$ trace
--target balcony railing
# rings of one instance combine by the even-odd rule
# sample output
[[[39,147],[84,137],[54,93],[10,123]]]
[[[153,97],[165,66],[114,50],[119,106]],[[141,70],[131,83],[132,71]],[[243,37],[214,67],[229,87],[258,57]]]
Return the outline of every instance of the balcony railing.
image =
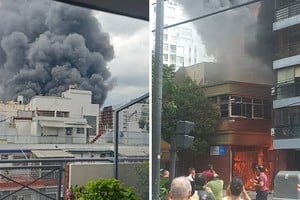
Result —
[[[289,43],[289,45],[287,41],[287,44],[285,45],[279,46],[278,45],[277,50],[275,54],[275,59],[281,59],[287,57],[298,55],[300,54],[300,43],[298,42]]]
[[[275,19],[273,20],[277,21],[285,19],[296,15],[300,14],[300,3],[292,3],[294,4],[290,4],[283,8],[281,8],[275,11]]]
[[[300,83],[285,83],[281,84],[277,84],[274,88],[273,94],[272,94],[274,99],[281,99],[295,97],[300,96]]]
[[[287,139],[300,138],[300,125],[287,125],[285,126],[275,127],[275,139]]]

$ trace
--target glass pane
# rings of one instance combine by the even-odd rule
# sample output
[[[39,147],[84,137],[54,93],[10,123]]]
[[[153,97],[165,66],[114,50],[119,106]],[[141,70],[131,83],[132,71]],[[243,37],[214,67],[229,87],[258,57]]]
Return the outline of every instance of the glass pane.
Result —
[[[254,118],[255,117],[257,117],[262,118],[263,116],[263,105],[253,105]]]
[[[277,83],[289,82],[293,82],[294,78],[294,69],[293,67],[289,67],[291,68],[279,69],[277,72]]]
[[[241,116],[242,114],[242,104],[240,103],[232,103],[232,110],[231,115],[237,116]]]

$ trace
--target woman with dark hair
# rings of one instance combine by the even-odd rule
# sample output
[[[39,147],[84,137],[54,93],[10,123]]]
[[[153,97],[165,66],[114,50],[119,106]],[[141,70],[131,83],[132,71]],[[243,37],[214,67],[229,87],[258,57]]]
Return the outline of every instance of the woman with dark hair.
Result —
[[[227,189],[227,196],[222,199],[224,200],[251,200],[248,194],[245,189],[242,179],[240,177],[236,176],[235,178],[234,176],[230,184]],[[243,195],[244,199],[242,197]]]
[[[206,187],[207,179],[207,177],[202,173],[197,173],[195,177],[195,191],[192,197],[191,196],[191,200],[215,200],[214,196],[210,188]]]
[[[255,185],[257,195],[256,196],[256,200],[267,200],[268,192],[268,179],[266,174],[265,173],[265,169],[263,165],[258,165],[256,166],[256,170],[257,178],[253,181],[254,183],[254,187]]]

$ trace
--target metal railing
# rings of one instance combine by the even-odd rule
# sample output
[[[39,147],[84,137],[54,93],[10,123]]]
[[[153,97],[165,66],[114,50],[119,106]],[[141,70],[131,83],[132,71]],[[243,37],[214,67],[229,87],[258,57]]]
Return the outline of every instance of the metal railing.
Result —
[[[300,125],[283,125],[285,126],[281,126],[275,127],[275,139],[285,139],[300,138]]]
[[[287,83],[282,83],[275,85],[272,96],[274,100],[279,99],[289,98],[294,97],[300,96],[300,83],[291,83],[285,82]]]
[[[275,15],[274,18],[275,18],[274,20],[275,22],[281,20],[294,16],[300,14],[300,3],[292,3],[294,4],[290,4],[286,5],[286,7],[281,8],[275,11]]]
[[[278,46],[275,54],[275,59],[279,59],[292,56],[299,55],[300,53],[300,42],[297,42],[289,43],[287,40],[286,45],[284,45]]]
[[[108,157],[106,158],[71,158],[67,159],[63,158],[41,159],[24,159],[4,160],[0,160],[0,200],[5,200],[16,199],[17,197],[29,195],[31,200],[34,195],[34,199],[60,200],[64,199],[65,195],[63,191],[67,188],[67,184],[66,179],[69,172],[66,173],[66,168],[67,164],[74,163],[114,163],[114,157]],[[143,162],[149,158],[133,157],[131,158],[119,158],[119,162]]]

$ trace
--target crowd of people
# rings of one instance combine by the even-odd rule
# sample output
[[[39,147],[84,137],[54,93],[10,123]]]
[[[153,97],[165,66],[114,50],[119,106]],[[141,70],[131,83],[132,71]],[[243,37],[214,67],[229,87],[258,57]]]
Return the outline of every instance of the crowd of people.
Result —
[[[200,173],[196,173],[196,169],[192,167],[188,169],[188,175],[184,176],[176,177],[168,186],[168,200],[251,200],[244,186],[242,178],[238,176],[233,177],[225,192],[224,191],[224,181],[220,179],[219,175],[215,171],[212,165],[208,165],[208,168]],[[253,185],[256,189],[256,200],[267,200],[268,190],[268,180],[265,171],[264,167],[261,165],[257,165],[255,169],[256,177],[252,181]],[[162,176],[165,175],[164,179],[168,178],[169,173],[168,170],[164,170]]]

